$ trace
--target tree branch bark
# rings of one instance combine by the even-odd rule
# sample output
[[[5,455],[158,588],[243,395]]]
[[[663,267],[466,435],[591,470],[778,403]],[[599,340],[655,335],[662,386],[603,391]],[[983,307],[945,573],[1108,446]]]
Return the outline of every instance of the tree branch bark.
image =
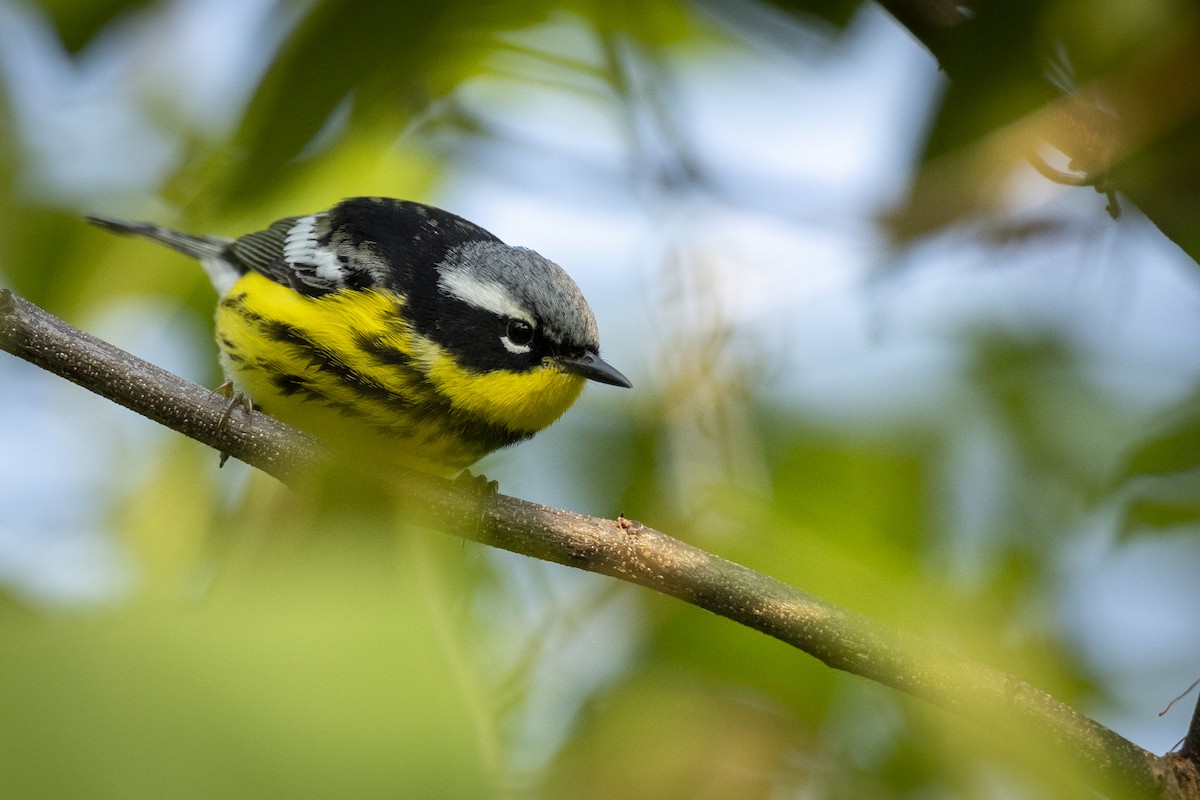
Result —
[[[477,493],[454,482],[407,472],[391,487],[404,509],[428,526],[513,552],[617,578],[682,600],[783,641],[833,667],[880,683],[949,710],[1009,738],[1017,730],[1033,733],[1088,769],[1100,791],[1133,791],[1140,795],[1167,798],[1200,798],[1193,760],[1179,756],[1156,757],[1042,691],[1011,676],[875,622],[764,575],[691,546],[637,522],[584,516],[498,494],[481,500]],[[227,400],[80,331],[6,290],[0,290],[0,348],[290,483],[327,456],[313,438],[260,413],[225,415]]]

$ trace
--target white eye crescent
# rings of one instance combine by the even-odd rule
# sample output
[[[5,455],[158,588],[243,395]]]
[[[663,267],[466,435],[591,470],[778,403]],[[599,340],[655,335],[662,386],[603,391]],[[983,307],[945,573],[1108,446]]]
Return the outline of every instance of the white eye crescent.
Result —
[[[514,353],[521,354],[530,352],[531,346],[534,336],[534,327],[528,322],[522,319],[513,318],[508,320],[506,331],[501,340],[506,349]]]

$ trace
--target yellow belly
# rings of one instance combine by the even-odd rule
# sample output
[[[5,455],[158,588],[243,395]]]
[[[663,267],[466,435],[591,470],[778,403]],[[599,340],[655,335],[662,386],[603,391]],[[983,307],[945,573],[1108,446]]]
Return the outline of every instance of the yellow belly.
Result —
[[[525,372],[506,371],[480,372],[463,369],[443,348],[416,333],[402,313],[403,298],[379,289],[342,291],[316,298],[305,297],[258,274],[249,273],[238,280],[221,299],[216,316],[217,338],[226,375],[263,410],[334,445],[385,447],[390,457],[411,467],[443,474],[467,466],[490,451],[523,440],[555,421],[579,396],[585,380],[548,363]]]

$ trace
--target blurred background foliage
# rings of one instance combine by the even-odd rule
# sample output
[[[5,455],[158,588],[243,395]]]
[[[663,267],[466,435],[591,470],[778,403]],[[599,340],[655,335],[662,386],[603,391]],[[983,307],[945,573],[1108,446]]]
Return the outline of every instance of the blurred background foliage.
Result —
[[[581,283],[599,318],[608,357],[634,379],[633,393],[593,389],[559,426],[481,466],[508,493],[589,513],[630,516],[787,582],[1021,676],[1160,753],[1184,733],[1187,708],[1155,716],[1200,665],[1200,545],[1200,320],[1197,92],[1196,10],[1184,1],[949,3],[820,2],[461,2],[0,0],[0,281],[56,314],[201,383],[219,384],[209,326],[213,297],[199,270],[167,252],[85,228],[82,212],[149,218],[191,230],[235,234],[360,193],[434,201],[563,263]],[[15,797],[1090,797],[1066,765],[996,744],[999,738],[687,606],[611,581],[406,528],[397,511],[334,476],[316,497],[293,495],[234,463],[218,471],[215,455],[9,358],[0,364],[0,794]],[[1035,150],[1053,168],[1128,191],[1115,222],[1094,190],[1057,185],[1031,170],[1017,141],[1029,131],[1050,143]],[[1099,129],[1051,112],[1070,99]],[[1102,135],[1111,123],[1131,133],[1118,148]]]

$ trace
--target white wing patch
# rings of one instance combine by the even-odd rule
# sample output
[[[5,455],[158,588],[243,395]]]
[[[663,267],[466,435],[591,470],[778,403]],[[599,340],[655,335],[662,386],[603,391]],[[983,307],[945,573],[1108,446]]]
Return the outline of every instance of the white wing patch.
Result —
[[[293,265],[304,265],[312,268],[312,273],[318,278],[333,284],[341,285],[345,282],[346,271],[334,252],[327,247],[319,244],[316,229],[319,215],[310,215],[301,218],[289,229],[285,238],[283,253],[285,261]]]

